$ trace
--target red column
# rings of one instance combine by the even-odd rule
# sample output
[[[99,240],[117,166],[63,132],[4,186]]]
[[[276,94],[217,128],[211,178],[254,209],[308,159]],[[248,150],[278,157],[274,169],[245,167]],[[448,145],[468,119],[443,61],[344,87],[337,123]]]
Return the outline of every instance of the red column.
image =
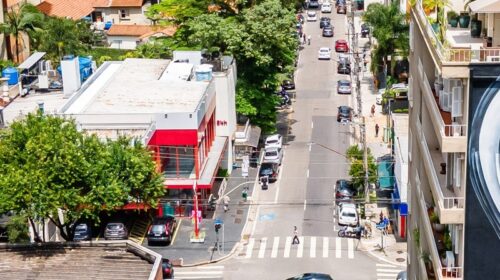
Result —
[[[197,180],[199,177],[199,154],[198,147],[196,144],[194,147],[195,166],[195,176]]]

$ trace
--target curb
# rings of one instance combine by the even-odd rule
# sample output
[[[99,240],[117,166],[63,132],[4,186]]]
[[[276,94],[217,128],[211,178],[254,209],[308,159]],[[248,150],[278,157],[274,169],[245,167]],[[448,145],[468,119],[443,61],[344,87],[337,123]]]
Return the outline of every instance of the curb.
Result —
[[[231,257],[235,253],[236,249],[240,246],[240,242],[237,242],[233,247],[231,251],[227,254],[217,259],[210,261],[211,260],[205,261],[203,261],[191,264],[183,264],[177,267],[194,267],[199,266],[216,263],[220,262]]]
[[[393,265],[401,267],[405,267],[407,266],[406,263],[402,264],[403,263],[398,263],[388,260],[387,259],[377,255],[372,252],[376,250],[377,249],[374,249],[366,251],[367,252],[373,257],[377,259],[387,263]]]

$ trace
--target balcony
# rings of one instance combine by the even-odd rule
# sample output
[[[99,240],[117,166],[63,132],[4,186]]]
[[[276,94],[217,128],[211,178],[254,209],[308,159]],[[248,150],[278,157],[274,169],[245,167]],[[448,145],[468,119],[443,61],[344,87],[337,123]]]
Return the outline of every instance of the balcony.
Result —
[[[418,145],[426,173],[434,200],[436,205],[435,210],[443,224],[464,224],[464,210],[465,202],[464,197],[456,193],[451,189],[447,187],[446,180],[446,175],[440,174],[441,164],[443,161],[442,153],[429,147],[422,130],[420,122],[417,120],[412,121],[413,129],[416,132]]]
[[[417,191],[420,211],[419,215],[421,218],[419,224],[423,226],[419,230],[419,239],[420,245],[418,250],[421,250],[421,258],[425,264],[420,263],[421,274],[425,270],[428,279],[437,279],[442,280],[453,279],[455,280],[463,278],[463,268],[456,265],[456,259],[453,254],[448,253],[448,258],[444,257],[444,258],[441,257],[438,249],[437,241],[439,237],[436,235],[436,231],[433,228],[430,220],[428,214],[427,204],[421,192]],[[432,269],[428,267],[432,265]]]
[[[445,92],[449,95],[445,97],[444,90],[448,91],[450,87],[453,95],[455,90],[456,91],[454,86],[452,84],[440,91],[441,96],[435,96],[435,92],[432,88],[425,72],[424,72],[421,60],[419,59],[417,67],[418,67],[418,77],[419,77],[424,99],[431,118],[436,135],[440,144],[440,148],[443,153],[460,152],[466,152],[467,144],[467,125],[458,123],[452,121],[452,113],[456,115],[456,111],[460,111],[463,110],[463,93],[459,93],[460,98],[458,102],[452,99],[449,93]],[[441,109],[445,104],[445,100],[451,104],[446,104],[452,106],[450,112]]]
[[[430,49],[434,56],[438,61],[438,65],[447,64],[453,66],[466,65],[470,63],[498,63],[500,60],[500,46],[486,47],[484,39],[477,39],[470,36],[470,29],[450,28],[446,31],[446,45],[439,40],[426,15],[422,6],[422,0],[418,0],[412,10],[417,22],[424,34],[424,37]]]

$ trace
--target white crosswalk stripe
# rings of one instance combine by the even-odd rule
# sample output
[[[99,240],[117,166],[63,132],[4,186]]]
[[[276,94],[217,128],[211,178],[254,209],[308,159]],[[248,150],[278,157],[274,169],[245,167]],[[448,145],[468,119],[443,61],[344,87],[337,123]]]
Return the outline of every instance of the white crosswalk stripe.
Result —
[[[175,279],[181,279],[179,280],[186,279],[223,279],[224,266],[208,266],[204,267],[176,268],[174,270],[174,275]]]
[[[257,258],[261,259],[270,258],[329,258],[334,256],[329,251],[335,251],[335,258],[342,258],[355,259],[355,239],[334,237],[300,236],[299,239],[299,244],[292,244],[293,236],[280,237],[280,236],[271,237],[249,238],[248,243],[242,249],[242,253],[239,254],[238,258]]]
[[[395,279],[397,275],[402,269],[394,265],[382,263],[377,263],[376,265],[377,269],[376,267],[377,280],[387,280],[391,279],[391,280]]]

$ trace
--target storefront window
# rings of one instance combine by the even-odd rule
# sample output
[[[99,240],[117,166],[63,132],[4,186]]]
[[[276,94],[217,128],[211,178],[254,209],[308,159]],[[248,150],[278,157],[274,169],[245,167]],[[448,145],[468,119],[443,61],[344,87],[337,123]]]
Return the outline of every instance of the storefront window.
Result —
[[[191,174],[194,173],[195,164],[194,153],[194,148],[191,146],[160,146],[160,155],[162,166],[162,171],[165,177],[170,178],[190,178]]]

